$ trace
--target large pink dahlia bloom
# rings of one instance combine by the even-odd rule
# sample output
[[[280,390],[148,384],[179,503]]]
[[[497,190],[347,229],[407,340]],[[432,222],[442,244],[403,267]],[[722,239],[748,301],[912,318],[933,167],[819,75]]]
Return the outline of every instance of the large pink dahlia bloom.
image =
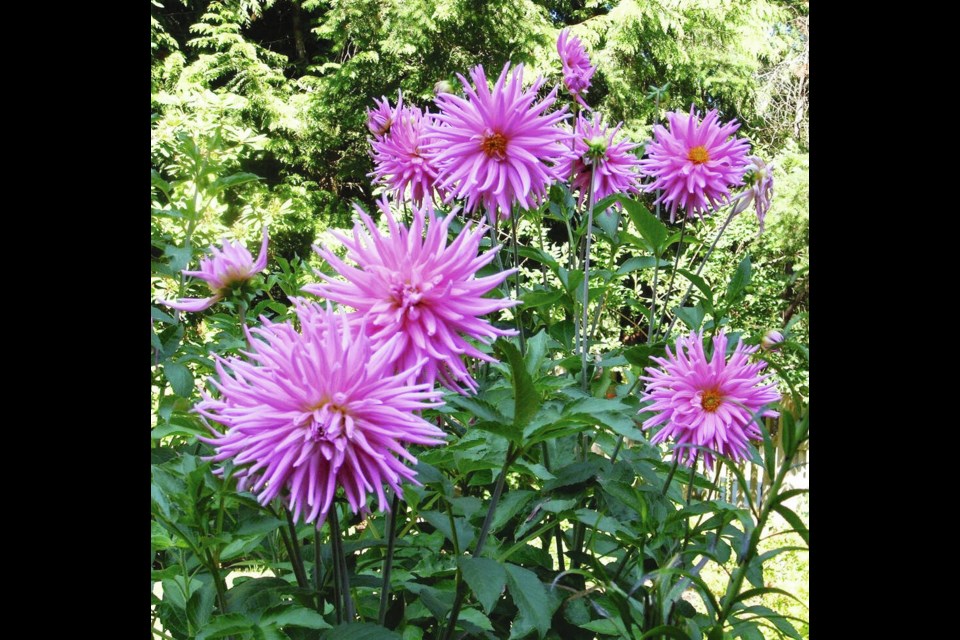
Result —
[[[558,53],[561,59],[564,84],[577,101],[586,108],[590,108],[582,98],[590,86],[592,77],[595,72],[595,68],[592,64],[579,38],[571,34],[569,29],[563,29],[558,36],[557,45]]]
[[[389,133],[372,141],[372,154],[375,166],[374,172],[368,175],[374,176],[394,192],[396,198],[402,199],[409,186],[410,196],[415,203],[421,204],[425,197],[431,199],[437,176],[437,170],[433,164],[431,154],[425,151],[423,147],[427,140],[427,127],[433,116],[427,110],[426,114],[416,107],[397,107],[395,120],[390,128]]]
[[[585,119],[581,113],[577,118],[574,140],[575,156],[570,156],[558,166],[558,171],[567,179],[573,178],[572,186],[579,190],[578,203],[582,205],[590,188],[590,180],[594,180],[594,203],[614,193],[639,193],[639,171],[640,159],[630,151],[639,146],[624,139],[614,143],[614,138],[622,125],[621,123],[611,130],[602,124],[600,114],[594,114],[592,120]]]
[[[265,268],[267,259],[268,234],[266,225],[262,232],[262,241],[259,255],[255,261],[249,251],[241,243],[224,239],[221,248],[211,247],[211,255],[200,259],[200,269],[196,271],[183,270],[183,275],[197,277],[207,282],[214,295],[207,298],[185,298],[175,301],[157,300],[162,304],[181,311],[194,312],[203,311],[225,297],[231,289],[247,281]]]
[[[430,132],[431,140],[427,147],[436,152],[435,161],[438,168],[440,185],[450,191],[452,197],[465,199],[466,210],[473,211],[482,203],[492,224],[496,223],[495,211],[499,208],[501,218],[508,219],[515,204],[524,209],[534,208],[545,196],[551,183],[561,178],[554,167],[569,153],[569,135],[559,124],[567,117],[566,108],[545,113],[556,100],[556,87],[543,99],[538,101],[537,93],[545,81],[540,77],[526,91],[522,87],[522,64],[511,73],[507,62],[491,91],[481,65],[470,72],[475,88],[461,75],[457,74],[464,87],[466,99],[446,92],[435,97],[439,109]]]
[[[726,359],[727,337],[723,332],[713,338],[713,354],[709,362],[704,352],[702,333],[692,332],[677,339],[675,355],[668,346],[666,358],[651,358],[663,368],[647,367],[648,376],[640,376],[649,383],[641,400],[652,402],[642,410],[656,414],[643,423],[643,429],[664,425],[651,441],[656,444],[671,436],[674,441],[674,456],[689,466],[701,455],[707,467],[713,468],[714,452],[737,461],[748,456],[748,440],[760,440],[762,434],[753,416],[762,410],[758,417],[777,417],[779,412],[762,408],[779,400],[780,396],[773,383],[764,382],[770,375],[759,375],[766,365],[765,361],[749,362],[749,356],[759,348],[738,342],[730,359]]]
[[[264,326],[247,332],[251,347],[248,359],[216,357],[217,378],[209,381],[219,392],[217,399],[206,393],[195,409],[205,418],[227,426],[227,432],[203,440],[216,448],[215,461],[231,460],[237,467],[238,489],[254,491],[263,505],[279,495],[293,512],[293,517],[322,526],[340,485],[354,513],[366,508],[367,494],[377,493],[380,511],[390,509],[382,486],[386,484],[399,493],[401,479],[415,481],[415,471],[402,461],[416,462],[404,444],[436,445],[443,443],[443,433],[414,412],[440,405],[439,394],[426,384],[408,384],[409,371],[395,372],[376,352],[368,338],[351,327],[344,316],[310,303],[298,302],[296,310],[302,327],[299,332],[289,323],[276,324],[265,321]]]
[[[490,339],[515,333],[494,327],[480,316],[519,304],[516,300],[482,297],[505,279],[514,269],[481,278],[476,278],[476,272],[495,258],[496,250],[477,255],[484,232],[484,226],[473,227],[468,223],[451,244],[447,245],[448,226],[455,217],[452,213],[437,221],[432,206],[414,207],[412,228],[398,223],[384,198],[379,205],[388,223],[388,233],[381,233],[372,219],[357,206],[360,221],[355,225],[352,238],[336,232],[335,236],[348,250],[347,257],[359,266],[351,267],[326,248],[314,247],[346,281],[340,281],[321,273],[322,282],[304,287],[305,291],[354,308],[365,321],[371,340],[382,349],[378,356],[394,363],[399,370],[412,370],[416,363],[425,361],[416,379],[431,384],[436,380],[462,392],[461,384],[473,390],[477,387],[461,359],[464,355],[488,361],[493,360],[467,341],[467,337],[486,343]]]
[[[748,141],[732,136],[740,126],[735,120],[719,126],[717,110],[711,110],[701,122],[691,106],[690,114],[671,112],[667,114],[670,130],[658,124],[654,128],[655,140],[647,146],[647,158],[641,161],[641,170],[655,180],[644,189],[648,192],[663,190],[658,202],[670,206],[671,222],[675,220],[677,208],[683,208],[685,218],[694,212],[702,217],[729,200],[729,187],[742,184],[742,177],[748,166],[746,156],[750,148]]]

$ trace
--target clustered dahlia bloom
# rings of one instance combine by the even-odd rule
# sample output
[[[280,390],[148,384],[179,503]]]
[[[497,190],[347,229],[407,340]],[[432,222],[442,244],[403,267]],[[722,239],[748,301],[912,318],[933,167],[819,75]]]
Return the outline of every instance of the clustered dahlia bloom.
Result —
[[[385,197],[378,204],[388,224],[388,234],[381,233],[372,219],[357,205],[356,210],[362,222],[355,225],[352,239],[333,230],[333,235],[348,249],[347,257],[359,266],[353,268],[324,247],[313,247],[346,281],[339,281],[321,273],[317,274],[324,282],[303,287],[305,291],[354,308],[365,322],[370,339],[380,350],[377,356],[400,370],[414,371],[416,363],[423,363],[416,380],[432,385],[435,380],[462,393],[461,384],[475,391],[477,387],[460,358],[464,355],[487,361],[494,361],[464,338],[469,337],[485,343],[499,336],[514,335],[514,331],[495,328],[479,316],[520,304],[517,300],[482,297],[516,270],[512,269],[477,279],[476,272],[493,260],[499,247],[478,256],[479,245],[484,233],[484,226],[473,227],[468,223],[451,244],[447,245],[448,226],[455,217],[452,213],[438,221],[431,206],[414,207],[412,228],[398,224]]]
[[[557,50],[561,59],[564,84],[577,101],[586,108],[590,108],[582,98],[582,94],[586,93],[591,84],[590,80],[595,72],[595,68],[591,63],[581,42],[577,36],[570,34],[569,29],[564,29],[560,32],[557,42]]]
[[[496,211],[499,206],[501,218],[508,219],[515,203],[524,209],[534,208],[545,197],[550,184],[560,178],[555,167],[569,152],[569,136],[559,124],[567,117],[566,108],[545,113],[556,100],[556,88],[538,102],[536,94],[545,81],[540,77],[526,91],[522,87],[523,66],[519,65],[511,72],[507,62],[491,92],[482,66],[478,66],[470,72],[475,88],[461,75],[457,75],[464,87],[466,99],[447,92],[437,95],[436,102],[440,110],[430,128],[431,142],[425,147],[435,152],[439,186],[449,190],[451,198],[465,198],[466,211],[472,211],[482,204],[486,209],[492,226],[496,223]]]
[[[395,120],[390,128],[389,133],[372,141],[372,155],[375,166],[375,171],[368,175],[376,177],[392,190],[397,198],[402,198],[409,186],[411,199],[418,204],[422,203],[425,197],[431,199],[437,176],[437,171],[432,162],[431,154],[425,153],[423,147],[427,139],[427,129],[433,116],[428,111],[424,113],[417,107],[397,107],[395,114]]]
[[[443,432],[414,413],[441,404],[430,384],[409,384],[410,371],[396,372],[385,359],[379,357],[364,332],[353,329],[344,316],[310,303],[296,302],[301,326],[299,333],[290,323],[275,324],[265,320],[263,327],[247,331],[251,349],[247,359],[215,357],[219,381],[210,380],[219,392],[218,399],[205,392],[196,409],[203,417],[228,427],[225,433],[202,439],[216,448],[215,462],[230,460],[237,466],[238,489],[254,491],[263,505],[280,495],[296,518],[321,526],[331,507],[338,486],[342,486],[354,514],[366,509],[367,494],[377,493],[380,510],[390,510],[382,485],[387,484],[399,493],[401,478],[415,482],[415,472],[400,459],[417,463],[403,444],[435,445],[444,443]]]
[[[707,467],[713,469],[714,452],[737,461],[747,458],[748,440],[761,440],[762,433],[752,416],[762,411],[757,417],[776,417],[780,413],[763,407],[779,400],[780,396],[773,383],[764,382],[770,375],[759,375],[767,363],[760,361],[750,364],[748,359],[759,347],[747,347],[740,340],[728,362],[726,357],[727,337],[723,332],[713,338],[713,354],[709,362],[704,352],[702,333],[692,332],[677,339],[675,355],[667,346],[667,358],[651,358],[663,368],[647,367],[648,376],[640,376],[649,383],[641,400],[652,402],[642,410],[656,414],[643,423],[643,429],[665,425],[650,441],[656,444],[671,436],[674,441],[674,456],[690,467],[701,453]]]
[[[770,207],[773,191],[773,163],[766,164],[759,158],[755,156],[749,156],[745,159],[749,162],[744,176],[744,180],[748,187],[740,196],[734,210],[735,214],[743,212],[753,201],[759,224],[760,232],[763,233],[765,216]]]
[[[669,130],[661,125],[654,126],[655,140],[647,146],[648,157],[641,161],[641,169],[645,174],[653,177],[655,181],[645,187],[646,192],[662,190],[662,194],[655,202],[670,205],[671,222],[675,221],[677,208],[683,208],[685,218],[693,212],[703,216],[729,200],[729,187],[742,184],[742,177],[747,168],[746,155],[749,151],[749,142],[732,136],[740,125],[735,120],[721,126],[717,124],[718,112],[712,109],[700,122],[692,106],[689,115],[678,112],[668,112]]]
[[[612,130],[601,124],[601,116],[595,113],[592,120],[588,120],[581,113],[577,119],[574,138],[574,155],[569,156],[558,166],[558,170],[565,179],[572,179],[572,187],[579,190],[578,204],[582,205],[589,191],[591,179],[594,179],[593,190],[593,201],[596,202],[609,195],[616,193],[637,193],[640,188],[638,171],[640,164],[639,158],[630,151],[639,145],[625,140],[614,143],[614,138],[622,125],[621,122]]]
[[[367,128],[379,139],[386,135],[390,130],[393,124],[395,115],[395,109],[391,107],[387,98],[382,96],[380,101],[374,100],[376,108],[367,110]],[[402,95],[400,95],[398,100],[397,111],[402,107]]]
[[[175,301],[157,300],[162,304],[181,311],[194,312],[203,311],[225,297],[231,289],[247,281],[265,268],[267,259],[268,234],[266,225],[262,233],[262,241],[259,255],[255,261],[249,251],[241,243],[224,239],[221,248],[211,247],[211,256],[201,258],[199,271],[183,271],[183,275],[197,277],[206,281],[214,295],[207,298],[186,298]]]

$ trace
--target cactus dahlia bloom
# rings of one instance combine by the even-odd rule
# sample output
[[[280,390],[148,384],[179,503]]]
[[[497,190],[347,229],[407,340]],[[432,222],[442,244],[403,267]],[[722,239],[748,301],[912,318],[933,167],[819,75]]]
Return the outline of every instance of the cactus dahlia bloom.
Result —
[[[396,198],[402,199],[409,186],[411,200],[420,205],[426,197],[431,199],[437,176],[437,170],[432,161],[431,154],[425,152],[423,146],[427,139],[426,134],[428,125],[433,116],[428,111],[424,113],[418,108],[409,106],[396,109],[396,119],[390,129],[389,134],[372,141],[373,157],[375,168],[374,172],[367,175],[374,176],[394,192]]]
[[[574,178],[571,186],[579,190],[578,204],[582,205],[587,196],[591,179],[595,180],[593,186],[593,201],[596,202],[609,195],[617,193],[638,193],[640,188],[638,171],[640,162],[639,158],[630,151],[639,145],[624,140],[614,143],[614,138],[623,123],[611,130],[601,124],[600,114],[595,114],[591,120],[586,120],[581,113],[577,118],[574,140],[574,151],[577,155],[568,158],[557,167],[560,172],[566,179]]]
[[[561,59],[564,84],[577,101],[586,108],[590,108],[582,98],[581,95],[586,93],[591,84],[590,80],[595,72],[595,68],[591,63],[581,42],[577,36],[570,34],[569,29],[563,29],[558,36],[557,45],[558,53]]]
[[[255,261],[249,251],[239,242],[223,240],[222,248],[211,247],[211,255],[200,259],[200,269],[196,271],[183,271],[184,275],[196,277],[206,281],[214,295],[207,298],[185,298],[175,302],[162,300],[158,300],[159,303],[181,311],[194,312],[203,311],[225,297],[231,289],[247,281],[265,268],[267,259],[268,234],[266,225],[262,232],[262,241],[259,255]]]
[[[482,297],[503,281],[515,268],[478,279],[476,272],[495,258],[496,250],[477,255],[485,227],[467,224],[452,243],[447,244],[448,228],[455,216],[451,213],[438,221],[431,206],[414,207],[412,228],[397,223],[385,198],[379,205],[388,223],[388,234],[381,233],[371,218],[357,206],[360,221],[354,228],[352,238],[336,232],[331,232],[347,249],[347,258],[358,265],[352,267],[325,248],[313,247],[346,281],[318,273],[323,282],[303,287],[305,291],[357,309],[357,318],[364,318],[371,341],[381,349],[377,357],[386,359],[399,370],[412,370],[417,362],[424,362],[416,380],[432,384],[436,380],[453,389],[463,392],[461,385],[476,391],[476,385],[462,361],[464,355],[487,361],[493,360],[466,340],[472,338],[483,342],[515,332],[493,327],[480,316],[519,304],[517,300]]]
[[[729,187],[743,184],[742,177],[748,166],[746,155],[750,149],[748,141],[732,136],[740,125],[734,121],[721,125],[717,124],[718,115],[716,110],[712,110],[700,121],[691,106],[690,114],[671,112],[667,114],[669,129],[658,124],[654,126],[655,140],[647,146],[647,158],[641,161],[641,171],[655,180],[644,188],[648,192],[663,190],[657,202],[670,206],[671,222],[675,221],[677,208],[683,208],[685,218],[694,212],[702,217],[729,200]]]
[[[402,461],[417,462],[405,448],[405,444],[435,445],[443,443],[443,432],[414,413],[441,404],[429,384],[409,384],[410,371],[396,371],[380,358],[363,332],[352,329],[345,316],[303,301],[295,303],[301,329],[297,332],[290,323],[264,322],[264,327],[247,330],[251,349],[246,359],[215,357],[217,378],[209,380],[219,393],[217,399],[205,392],[195,411],[228,429],[203,440],[215,447],[214,462],[230,461],[237,466],[238,490],[250,489],[264,506],[277,496],[292,510],[294,518],[322,526],[339,486],[355,514],[366,509],[367,494],[377,493],[380,510],[390,510],[383,487],[385,483],[399,494],[401,478],[415,482],[415,472]]]
[[[496,224],[497,207],[503,219],[508,219],[515,205],[528,209],[535,207],[545,198],[550,185],[560,178],[555,167],[569,152],[569,134],[559,125],[567,116],[565,109],[545,113],[556,100],[556,87],[540,101],[536,94],[545,81],[540,77],[526,91],[522,87],[522,64],[511,71],[507,62],[491,91],[481,65],[470,72],[475,88],[462,75],[458,76],[464,87],[465,99],[450,93],[440,93],[435,100],[440,110],[430,128],[430,141],[426,148],[434,152],[439,184],[450,192],[450,198],[464,198],[466,211],[473,211],[482,204],[492,225]]]
[[[778,412],[764,407],[781,399],[773,383],[764,382],[770,375],[759,375],[766,364],[763,360],[749,363],[747,358],[759,348],[749,347],[739,341],[730,359],[726,359],[727,337],[723,332],[713,338],[713,356],[708,360],[704,352],[702,333],[692,332],[677,338],[675,354],[667,348],[667,358],[652,358],[661,368],[647,367],[648,376],[641,376],[648,384],[641,400],[651,403],[642,410],[655,414],[643,423],[643,429],[664,425],[650,441],[657,444],[671,436],[674,442],[674,456],[689,467],[701,454],[707,467],[712,468],[716,453],[738,461],[747,458],[748,440],[761,440],[762,434],[753,416],[760,412],[756,419],[779,416]]]

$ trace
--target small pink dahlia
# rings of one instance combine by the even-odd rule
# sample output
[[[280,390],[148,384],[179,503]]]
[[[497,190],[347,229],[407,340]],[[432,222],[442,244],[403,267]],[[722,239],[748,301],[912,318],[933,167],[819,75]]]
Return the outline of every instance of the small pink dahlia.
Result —
[[[485,207],[491,224],[495,224],[497,207],[502,218],[508,219],[515,203],[525,210],[534,207],[545,197],[550,184],[560,178],[555,167],[569,152],[569,134],[559,125],[567,116],[565,108],[549,113],[545,112],[556,100],[556,87],[543,99],[538,101],[537,93],[545,81],[540,77],[526,91],[522,87],[523,65],[517,66],[511,74],[507,62],[491,92],[481,65],[470,72],[475,88],[462,76],[458,76],[464,87],[466,99],[450,93],[441,93],[435,99],[440,110],[430,128],[431,141],[426,147],[434,151],[439,184],[450,191],[451,197],[464,198],[467,211],[473,211],[480,203]]]
[[[183,275],[197,277],[207,282],[214,295],[207,298],[185,298],[175,302],[162,300],[158,300],[159,303],[181,311],[194,312],[203,311],[225,297],[231,289],[249,280],[266,267],[268,238],[267,227],[263,226],[262,241],[259,255],[255,261],[249,251],[241,243],[224,239],[222,248],[210,247],[211,255],[200,259],[200,269],[196,271],[183,270]]]
[[[595,72],[595,68],[592,64],[579,38],[571,34],[569,29],[564,29],[560,32],[557,42],[557,48],[562,65],[564,84],[577,101],[586,108],[590,108],[582,98],[582,94],[586,93],[591,84],[590,80]]]
[[[215,357],[218,380],[211,377],[210,382],[219,392],[217,399],[205,392],[196,410],[205,418],[227,426],[227,432],[203,439],[217,449],[212,459],[218,462],[230,460],[237,466],[238,490],[250,489],[264,505],[279,495],[292,511],[295,520],[304,514],[304,521],[322,525],[330,509],[338,486],[342,486],[354,514],[366,509],[367,494],[377,493],[380,510],[390,510],[382,485],[387,484],[399,493],[401,478],[415,482],[415,473],[403,460],[417,463],[404,444],[436,445],[444,443],[442,431],[415,414],[426,408],[440,406],[439,394],[426,384],[408,384],[409,371],[396,372],[384,363],[362,331],[353,330],[345,317],[313,303],[296,302],[301,328],[299,332],[289,323],[275,324],[265,320],[263,327],[247,331],[251,349],[247,359]]]
[[[402,95],[400,95],[396,109],[390,106],[388,99],[382,96],[380,101],[374,99],[377,108],[367,110],[367,128],[379,139],[386,135],[390,131],[395,119],[395,114],[402,106]]]
[[[661,424],[665,425],[650,441],[656,444],[671,436],[675,442],[674,455],[688,466],[701,454],[707,467],[713,468],[714,452],[737,461],[747,458],[748,440],[759,440],[763,436],[753,416],[762,410],[758,417],[777,417],[779,412],[762,408],[779,400],[780,396],[773,383],[764,383],[771,374],[759,375],[767,363],[761,360],[751,364],[747,358],[759,348],[746,346],[739,341],[730,359],[726,359],[727,337],[723,332],[713,338],[713,354],[709,362],[704,352],[702,333],[693,332],[677,339],[675,355],[667,346],[667,358],[651,358],[663,368],[647,367],[648,376],[641,376],[648,384],[641,400],[652,402],[642,410],[656,414],[643,423],[643,430]]]
[[[399,107],[396,111],[396,118],[390,130],[389,134],[372,141],[373,157],[375,168],[374,172],[368,175],[376,177],[394,192],[396,198],[402,199],[409,186],[411,199],[418,204],[422,203],[425,197],[432,199],[432,195],[437,177],[437,170],[433,164],[431,154],[426,152],[423,147],[427,139],[427,128],[433,114],[421,112],[418,107]]]
[[[586,120],[581,113],[577,118],[574,140],[574,151],[577,155],[568,157],[558,167],[558,171],[568,180],[572,178],[572,187],[579,190],[578,202],[581,206],[588,193],[591,179],[593,179],[594,203],[614,193],[638,193],[640,189],[638,169],[639,171],[640,159],[630,151],[639,145],[624,140],[615,143],[614,138],[622,125],[621,122],[612,130],[601,124],[601,116],[595,113],[592,120]]]
[[[755,156],[748,156],[747,160],[749,163],[743,179],[748,188],[739,196],[734,210],[735,214],[744,211],[753,201],[759,224],[760,232],[763,233],[765,216],[770,207],[773,191],[773,163],[766,164],[759,158]]]
[[[743,184],[742,177],[748,166],[746,156],[750,147],[748,142],[733,135],[740,125],[735,120],[721,126],[717,124],[718,114],[716,110],[710,110],[701,123],[692,106],[689,115],[678,112],[668,112],[669,130],[661,125],[654,125],[655,140],[647,146],[647,158],[641,161],[642,173],[654,177],[654,182],[644,187],[647,192],[662,190],[660,198],[655,202],[670,205],[671,223],[675,220],[678,207],[683,209],[685,217],[695,212],[702,217],[729,200],[729,190],[731,186]]]
[[[417,380],[431,384],[436,380],[453,389],[463,392],[460,384],[476,391],[476,384],[461,361],[464,355],[487,361],[494,361],[467,341],[466,336],[483,342],[515,332],[494,327],[479,316],[520,304],[517,300],[482,297],[505,279],[514,269],[481,278],[476,278],[476,272],[495,258],[496,249],[478,256],[479,246],[485,227],[467,224],[448,247],[448,227],[455,216],[451,213],[441,220],[436,219],[432,206],[414,207],[412,229],[397,223],[385,198],[378,204],[388,223],[388,234],[382,234],[368,215],[357,206],[357,212],[362,222],[355,225],[352,238],[333,231],[334,236],[348,249],[347,257],[359,266],[349,266],[326,248],[313,247],[346,281],[339,281],[318,272],[323,282],[303,287],[305,291],[354,308],[365,321],[369,337],[381,351],[379,355],[401,370],[410,370],[423,361]]]

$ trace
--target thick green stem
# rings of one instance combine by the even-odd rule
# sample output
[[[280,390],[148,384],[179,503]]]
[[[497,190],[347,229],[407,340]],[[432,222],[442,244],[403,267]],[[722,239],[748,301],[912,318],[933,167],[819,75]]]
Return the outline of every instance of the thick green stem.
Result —
[[[590,256],[594,203],[594,181],[595,177],[591,170],[591,178],[588,193],[588,204],[587,221],[585,231],[586,237],[584,254],[582,315],[581,334],[581,352],[582,380],[581,384],[584,391],[589,391],[589,379],[587,369],[587,358],[589,346],[588,332],[589,286],[589,276]]]
[[[522,300],[520,278],[520,266],[518,248],[517,227],[515,214],[510,216],[511,226],[511,233],[512,247],[514,259],[516,296],[518,301]],[[520,304],[513,309],[516,321],[521,355],[525,355],[525,338],[522,326]]]
[[[316,594],[316,600],[317,612],[322,615],[323,611],[321,588],[321,573],[322,561],[321,556],[320,533],[320,529],[315,529],[314,534],[314,586]]]
[[[400,494],[395,492],[393,498],[390,512],[387,521],[387,535],[388,535],[386,556],[384,559],[383,576],[378,617],[378,623],[383,627],[385,620],[389,603],[390,587],[390,582],[396,537],[396,524],[399,513],[400,505]]]
[[[330,510],[329,515],[333,561],[339,568],[340,592],[342,599],[342,619],[346,622],[353,622],[355,615],[354,606],[350,589],[345,553],[343,548],[341,531],[339,526],[337,506],[333,504]]]
[[[299,539],[296,531],[296,527],[289,509],[283,507],[290,533],[292,554],[290,558],[297,580],[299,587],[303,589],[309,589],[309,582],[306,575],[300,550]]]
[[[480,557],[486,541],[499,499],[502,493],[507,473],[510,466],[519,454],[519,450],[514,450],[512,443],[508,448],[505,461],[498,477],[482,527],[472,557]],[[450,640],[455,630],[466,592],[460,572],[458,570],[456,593],[448,624],[442,636],[443,640]]]
[[[778,472],[768,492],[766,501],[762,508],[756,525],[751,535],[748,547],[740,559],[732,579],[724,596],[721,612],[715,625],[715,629],[722,630],[726,620],[732,612],[733,607],[742,587],[747,569],[756,555],[758,545],[768,518],[778,497],[781,485],[790,466],[789,462],[793,460],[785,457],[784,462]]]

